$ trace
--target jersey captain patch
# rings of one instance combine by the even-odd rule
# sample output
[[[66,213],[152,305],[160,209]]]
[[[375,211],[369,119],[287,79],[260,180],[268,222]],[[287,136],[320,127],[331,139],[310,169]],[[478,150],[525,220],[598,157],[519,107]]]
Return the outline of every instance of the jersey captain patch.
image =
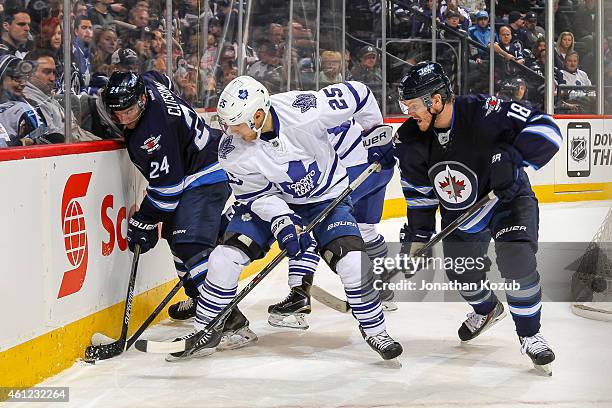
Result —
[[[441,204],[446,208],[450,210],[462,210],[471,206],[476,200],[478,192],[478,180],[476,174],[470,169],[462,163],[453,161],[445,161],[436,164],[429,171],[429,177]]]
[[[312,94],[304,93],[306,94],[298,94],[295,100],[292,104],[292,107],[300,109],[302,114],[306,112],[312,108],[316,108],[316,96]]]

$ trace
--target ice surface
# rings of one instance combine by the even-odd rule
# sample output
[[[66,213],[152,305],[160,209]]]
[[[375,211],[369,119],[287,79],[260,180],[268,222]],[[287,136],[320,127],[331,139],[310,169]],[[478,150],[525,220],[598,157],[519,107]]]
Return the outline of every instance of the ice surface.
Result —
[[[571,314],[568,303],[546,303],[543,308],[543,333],[550,342],[557,356],[550,379],[536,374],[528,358],[521,355],[512,320],[507,318],[469,345],[461,345],[455,332],[470,308],[464,303],[401,303],[398,311],[386,314],[389,333],[402,343],[404,352],[400,359],[402,368],[383,362],[364,342],[351,315],[341,314],[314,302],[313,312],[308,318],[311,327],[307,331],[273,328],[267,324],[267,306],[283,298],[287,294],[285,262],[267,278],[244,300],[242,307],[259,339],[257,344],[248,348],[217,353],[209,357],[172,363],[165,362],[162,355],[143,354],[133,349],[121,356],[90,366],[78,361],[74,366],[40,385],[70,387],[70,404],[49,404],[50,408],[69,405],[76,407],[369,407],[544,407],[612,407],[612,383],[610,379],[612,324],[584,319]],[[601,202],[541,205],[541,241],[590,241],[612,202]],[[166,321],[148,330],[142,337],[153,339],[170,339],[190,329],[188,324]],[[314,282],[338,294],[342,293],[339,279],[326,268],[321,267]],[[379,228],[389,240],[396,240],[402,219],[384,221]],[[23,403],[7,403],[7,407],[24,407]],[[34,405],[43,408],[43,402]]]

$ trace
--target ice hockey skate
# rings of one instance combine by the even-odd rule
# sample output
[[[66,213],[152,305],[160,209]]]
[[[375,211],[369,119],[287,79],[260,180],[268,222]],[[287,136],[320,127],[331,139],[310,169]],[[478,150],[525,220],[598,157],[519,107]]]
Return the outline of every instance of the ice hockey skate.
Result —
[[[461,326],[458,331],[458,335],[462,342],[467,342],[475,338],[501,320],[506,316],[506,312],[502,303],[498,300],[493,310],[486,315],[481,315],[471,311],[467,316],[468,317]]]
[[[180,301],[172,305],[168,308],[168,313],[171,320],[178,321],[184,321],[195,317],[196,313],[197,304],[197,300],[190,297],[185,300]]]
[[[310,328],[304,316],[311,313],[311,306],[310,289],[312,285],[313,276],[304,276],[301,286],[292,287],[288,296],[281,302],[269,306],[268,311],[270,313],[268,321],[271,326],[280,327],[304,330]]]
[[[385,360],[390,360],[395,358],[402,354],[403,350],[402,346],[396,341],[388,335],[386,331],[383,331],[377,335],[371,336],[366,335],[362,327],[360,327],[360,331],[363,337],[371,348],[375,351]]]
[[[181,353],[177,353],[169,354],[165,359],[169,362],[196,357],[203,357],[211,354],[217,351],[230,350],[243,347],[250,343],[257,341],[258,337],[249,327],[249,321],[240,311],[236,306],[224,322],[222,331],[217,328],[213,330],[209,330],[203,338],[197,344],[195,348]],[[185,340],[200,334],[202,331],[194,331],[174,340],[176,341]]]
[[[522,354],[527,354],[531,359],[536,370],[541,373],[552,377],[552,367],[551,363],[555,360],[555,356],[544,337],[539,332],[534,335],[527,337],[519,337],[522,346],[521,351]]]

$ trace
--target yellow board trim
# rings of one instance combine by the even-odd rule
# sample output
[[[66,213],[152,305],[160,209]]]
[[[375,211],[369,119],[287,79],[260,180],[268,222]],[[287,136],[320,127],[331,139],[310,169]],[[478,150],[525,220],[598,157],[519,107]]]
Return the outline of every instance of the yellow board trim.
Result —
[[[0,353],[0,387],[30,387],[56,374],[73,365],[76,360],[82,357],[86,346],[90,344],[92,334],[98,331],[117,339],[120,329],[119,322],[123,313],[124,301],[98,312],[9,349]],[[612,183],[600,183],[596,184],[580,184],[532,186],[540,203],[587,201],[612,199]],[[138,327],[176,283],[175,279],[134,297],[130,334]],[[406,215],[406,204],[404,198],[386,199],[382,215],[383,219],[403,217]],[[245,269],[241,275],[242,279],[257,273],[280,252],[275,244],[265,258],[254,262]],[[163,311],[154,323],[167,318],[167,312]],[[175,300],[185,299],[181,291]]]

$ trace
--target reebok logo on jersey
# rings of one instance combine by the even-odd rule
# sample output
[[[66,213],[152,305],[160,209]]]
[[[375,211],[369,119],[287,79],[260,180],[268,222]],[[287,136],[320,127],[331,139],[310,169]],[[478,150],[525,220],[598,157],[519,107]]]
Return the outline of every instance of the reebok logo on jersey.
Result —
[[[298,94],[295,101],[292,103],[292,107],[300,109],[302,114],[306,112],[312,108],[316,108],[316,96],[312,94]]]

